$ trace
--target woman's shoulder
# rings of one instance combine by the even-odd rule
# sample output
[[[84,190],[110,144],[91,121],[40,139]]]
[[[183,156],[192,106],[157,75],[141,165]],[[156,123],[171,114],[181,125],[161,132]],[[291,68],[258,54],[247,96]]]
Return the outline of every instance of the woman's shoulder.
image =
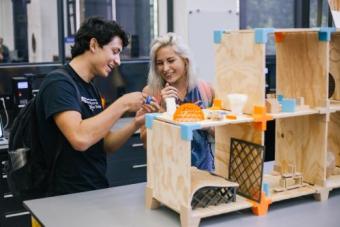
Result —
[[[212,86],[209,82],[200,79],[200,80],[197,81],[197,86],[200,91],[208,95],[208,96],[212,96],[213,98],[214,94],[214,90]]]

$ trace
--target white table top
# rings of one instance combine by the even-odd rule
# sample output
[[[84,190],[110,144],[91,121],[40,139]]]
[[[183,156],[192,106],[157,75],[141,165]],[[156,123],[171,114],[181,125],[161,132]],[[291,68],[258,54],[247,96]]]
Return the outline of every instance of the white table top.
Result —
[[[180,226],[179,214],[165,207],[154,210],[147,209],[144,205],[144,197],[145,183],[130,185],[99,190],[40,199],[27,201],[24,202],[25,206],[32,212],[43,225],[50,227],[70,226],[75,227],[105,227],[109,226],[140,227],[165,227]],[[224,226],[260,227],[284,227],[288,226],[293,227],[299,227],[303,226],[314,227],[324,226],[331,227],[339,227],[340,223],[340,218],[339,214],[340,206],[340,189],[335,189],[330,192],[330,196],[328,200],[324,202],[318,202],[311,196],[301,197],[280,202],[270,205],[269,212],[266,216],[254,216],[249,209],[221,215],[204,219],[201,220],[200,226]]]

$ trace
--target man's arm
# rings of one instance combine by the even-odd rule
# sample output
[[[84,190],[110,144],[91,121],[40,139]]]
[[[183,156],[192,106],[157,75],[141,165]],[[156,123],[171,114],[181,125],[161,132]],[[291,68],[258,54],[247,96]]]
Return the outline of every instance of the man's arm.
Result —
[[[104,139],[104,148],[106,152],[111,153],[112,153],[120,148],[127,140],[131,135],[139,129],[141,130],[140,132],[142,136],[142,134],[146,133],[144,123],[145,125],[145,115],[146,113],[157,112],[160,108],[158,104],[154,101],[154,97],[151,102],[152,103],[146,104],[144,104],[136,113],[136,115],[133,121],[132,121],[123,128],[119,130],[112,132],[109,133]],[[145,142],[144,140],[143,143]]]
[[[58,127],[74,149],[80,151],[84,151],[97,142],[106,136],[107,136],[113,124],[121,117],[124,112],[129,111],[137,111],[144,102],[144,98],[140,92],[134,92],[123,96],[115,102],[102,112],[93,117],[83,120],[80,113],[76,111],[65,111],[54,115],[54,119]]]
[[[142,123],[141,122],[140,124],[136,118],[135,119],[122,128],[112,132],[110,132],[105,136],[104,141],[104,148],[105,152],[110,153],[112,153],[118,150],[128,139],[131,136],[139,129]],[[144,120],[141,121],[144,122]],[[143,117],[144,119],[144,114]]]

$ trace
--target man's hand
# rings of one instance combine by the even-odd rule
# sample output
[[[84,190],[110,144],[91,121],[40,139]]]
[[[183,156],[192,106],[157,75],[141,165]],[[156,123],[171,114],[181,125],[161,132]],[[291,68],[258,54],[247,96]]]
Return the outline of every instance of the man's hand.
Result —
[[[139,110],[142,106],[144,104],[146,95],[142,95],[144,94],[140,92],[131,92],[133,93],[128,93],[124,95],[120,98],[118,99],[125,105],[128,107],[128,111],[131,112],[135,112]]]
[[[152,97],[151,100],[150,104],[146,104],[142,105],[142,106],[136,113],[135,120],[134,118],[135,123],[138,128],[145,124],[145,114],[148,113],[158,112],[160,111],[160,107],[158,103],[156,101],[154,97]]]

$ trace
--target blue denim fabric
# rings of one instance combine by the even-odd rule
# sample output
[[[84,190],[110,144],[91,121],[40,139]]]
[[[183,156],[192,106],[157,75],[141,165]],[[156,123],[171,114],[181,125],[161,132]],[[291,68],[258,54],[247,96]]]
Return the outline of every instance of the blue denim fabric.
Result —
[[[194,130],[193,133],[193,139],[191,143],[192,150],[191,151],[191,164],[199,169],[203,170],[212,171],[214,170],[214,156],[212,151],[211,144],[208,139],[208,132],[205,130]],[[188,92],[184,100],[179,102],[179,104],[184,103],[194,103],[202,108],[207,108],[202,100],[201,95],[197,86],[195,88]]]

